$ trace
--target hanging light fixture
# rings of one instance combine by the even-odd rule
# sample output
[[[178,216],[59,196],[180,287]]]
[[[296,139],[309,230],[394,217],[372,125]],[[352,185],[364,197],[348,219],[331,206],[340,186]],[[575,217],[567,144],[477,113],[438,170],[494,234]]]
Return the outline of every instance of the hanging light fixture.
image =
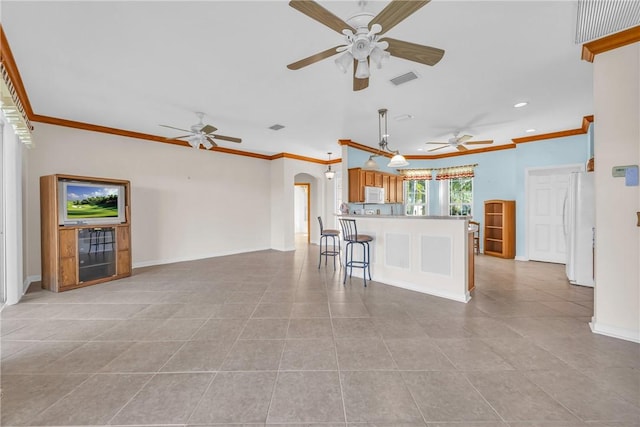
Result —
[[[329,162],[328,168],[324,173],[326,178],[329,180],[331,180],[333,179],[335,175],[335,171],[332,170],[331,165]],[[328,152],[329,160],[330,163],[331,157],[332,152]]]
[[[392,168],[399,167],[404,167],[409,165],[405,157],[400,154],[398,150],[391,150],[388,145],[388,139],[389,135],[387,129],[387,109],[378,109],[379,119],[379,151],[392,153],[393,156],[387,166]],[[382,153],[377,153],[370,156],[363,167],[363,169],[375,170],[380,169],[373,158],[382,155]]]

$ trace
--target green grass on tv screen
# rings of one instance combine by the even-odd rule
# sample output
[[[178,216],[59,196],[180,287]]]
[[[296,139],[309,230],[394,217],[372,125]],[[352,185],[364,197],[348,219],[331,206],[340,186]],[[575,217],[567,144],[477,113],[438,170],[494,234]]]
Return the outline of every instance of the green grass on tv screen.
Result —
[[[67,218],[101,218],[118,217],[117,197],[93,197],[88,199],[71,201],[67,201]]]

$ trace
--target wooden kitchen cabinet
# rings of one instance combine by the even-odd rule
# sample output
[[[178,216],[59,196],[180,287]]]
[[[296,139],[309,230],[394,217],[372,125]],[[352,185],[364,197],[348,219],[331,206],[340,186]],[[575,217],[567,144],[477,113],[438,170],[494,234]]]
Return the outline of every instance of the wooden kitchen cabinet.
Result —
[[[364,202],[365,173],[365,171],[362,171],[360,168],[348,169],[348,201],[352,203]]]
[[[488,200],[484,202],[484,254],[504,258],[513,259],[515,256],[515,201],[511,200]]]
[[[389,198],[389,203],[396,203],[397,201],[396,189],[397,177],[395,176],[390,176],[389,179],[390,179],[389,188],[389,193],[388,200]]]
[[[385,197],[385,203],[390,203],[390,190],[389,192],[390,186],[390,176],[388,175],[384,175],[382,176],[383,182],[383,186]]]
[[[383,188],[385,192],[385,203],[403,203],[403,181],[401,176],[383,172],[363,170],[360,168],[353,168],[348,170],[348,198],[350,203],[364,203],[364,186],[370,186]]]
[[[404,203],[404,181],[401,176],[398,176],[396,182],[396,203]]]

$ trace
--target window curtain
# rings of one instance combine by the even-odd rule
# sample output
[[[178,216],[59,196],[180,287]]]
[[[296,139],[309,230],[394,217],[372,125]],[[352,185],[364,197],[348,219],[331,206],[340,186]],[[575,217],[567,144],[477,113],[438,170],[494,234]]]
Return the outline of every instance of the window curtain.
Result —
[[[13,127],[15,133],[23,144],[30,148],[34,145],[33,144],[31,132],[33,129],[25,110],[20,100],[13,84],[3,63],[0,63],[0,109],[4,117],[5,121]]]
[[[401,169],[397,171],[402,175],[404,180],[432,180],[432,169]]]
[[[477,164],[471,165],[457,166],[453,167],[441,168],[437,170],[436,180],[448,180],[452,179],[461,178],[474,177],[474,169]]]

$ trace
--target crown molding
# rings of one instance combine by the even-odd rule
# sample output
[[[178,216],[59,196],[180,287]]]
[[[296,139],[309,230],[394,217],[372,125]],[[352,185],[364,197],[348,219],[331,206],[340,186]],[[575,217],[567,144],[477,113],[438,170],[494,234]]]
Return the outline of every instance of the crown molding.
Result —
[[[636,26],[583,44],[581,59],[590,62],[594,62],[595,55],[640,41],[640,26]]]
[[[591,115],[583,117],[582,124],[580,128],[562,131],[517,138],[513,138],[512,141],[516,144],[545,140],[564,137],[576,135],[585,134],[588,132],[589,126],[594,120],[594,115]]]

